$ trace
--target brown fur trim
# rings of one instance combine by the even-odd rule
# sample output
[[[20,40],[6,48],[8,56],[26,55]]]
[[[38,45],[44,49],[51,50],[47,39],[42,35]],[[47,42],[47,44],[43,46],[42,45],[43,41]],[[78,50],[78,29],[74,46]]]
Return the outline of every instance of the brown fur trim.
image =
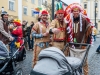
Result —
[[[90,36],[92,33],[92,28],[93,27],[89,26],[86,32],[84,42],[85,44],[87,41],[88,37],[92,37]]]

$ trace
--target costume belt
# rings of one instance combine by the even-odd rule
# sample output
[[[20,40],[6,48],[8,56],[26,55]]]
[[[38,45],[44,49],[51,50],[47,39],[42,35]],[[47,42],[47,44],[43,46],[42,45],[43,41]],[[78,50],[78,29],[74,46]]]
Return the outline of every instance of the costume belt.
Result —
[[[41,42],[37,43],[37,47],[38,46],[41,48],[45,47],[49,47],[49,42]]]

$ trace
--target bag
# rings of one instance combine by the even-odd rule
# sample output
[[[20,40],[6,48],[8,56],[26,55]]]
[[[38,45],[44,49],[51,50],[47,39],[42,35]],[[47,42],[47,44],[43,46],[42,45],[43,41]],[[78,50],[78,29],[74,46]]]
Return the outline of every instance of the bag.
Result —
[[[72,57],[76,57],[82,60],[83,59],[87,49],[78,49],[70,48],[70,56]]]

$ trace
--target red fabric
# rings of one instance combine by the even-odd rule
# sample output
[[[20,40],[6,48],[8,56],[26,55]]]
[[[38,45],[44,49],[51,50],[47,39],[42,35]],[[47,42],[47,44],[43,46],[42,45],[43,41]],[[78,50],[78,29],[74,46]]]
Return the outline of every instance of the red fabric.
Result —
[[[63,10],[60,10],[56,11],[56,14],[65,14],[65,11]]]
[[[20,42],[20,46],[23,42],[23,39],[22,41],[23,36],[22,27],[16,27],[18,28],[14,30],[10,33],[13,35],[17,37],[17,42]]]
[[[13,22],[17,25],[15,26],[21,26],[21,23],[17,22]]]
[[[44,14],[48,15],[48,12],[45,10],[44,10],[40,13],[43,15]]]
[[[58,30],[65,31],[65,28],[59,27],[61,28],[57,28],[60,29]]]

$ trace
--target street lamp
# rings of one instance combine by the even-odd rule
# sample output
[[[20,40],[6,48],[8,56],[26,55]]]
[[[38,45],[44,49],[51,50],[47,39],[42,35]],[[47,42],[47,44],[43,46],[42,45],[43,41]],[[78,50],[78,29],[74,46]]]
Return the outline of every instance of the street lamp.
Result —
[[[62,0],[52,0],[52,21],[54,18],[54,2],[56,1],[60,2]]]
[[[96,18],[96,0],[95,1],[95,25],[97,29]]]
[[[54,18],[54,0],[52,0],[52,21]]]

